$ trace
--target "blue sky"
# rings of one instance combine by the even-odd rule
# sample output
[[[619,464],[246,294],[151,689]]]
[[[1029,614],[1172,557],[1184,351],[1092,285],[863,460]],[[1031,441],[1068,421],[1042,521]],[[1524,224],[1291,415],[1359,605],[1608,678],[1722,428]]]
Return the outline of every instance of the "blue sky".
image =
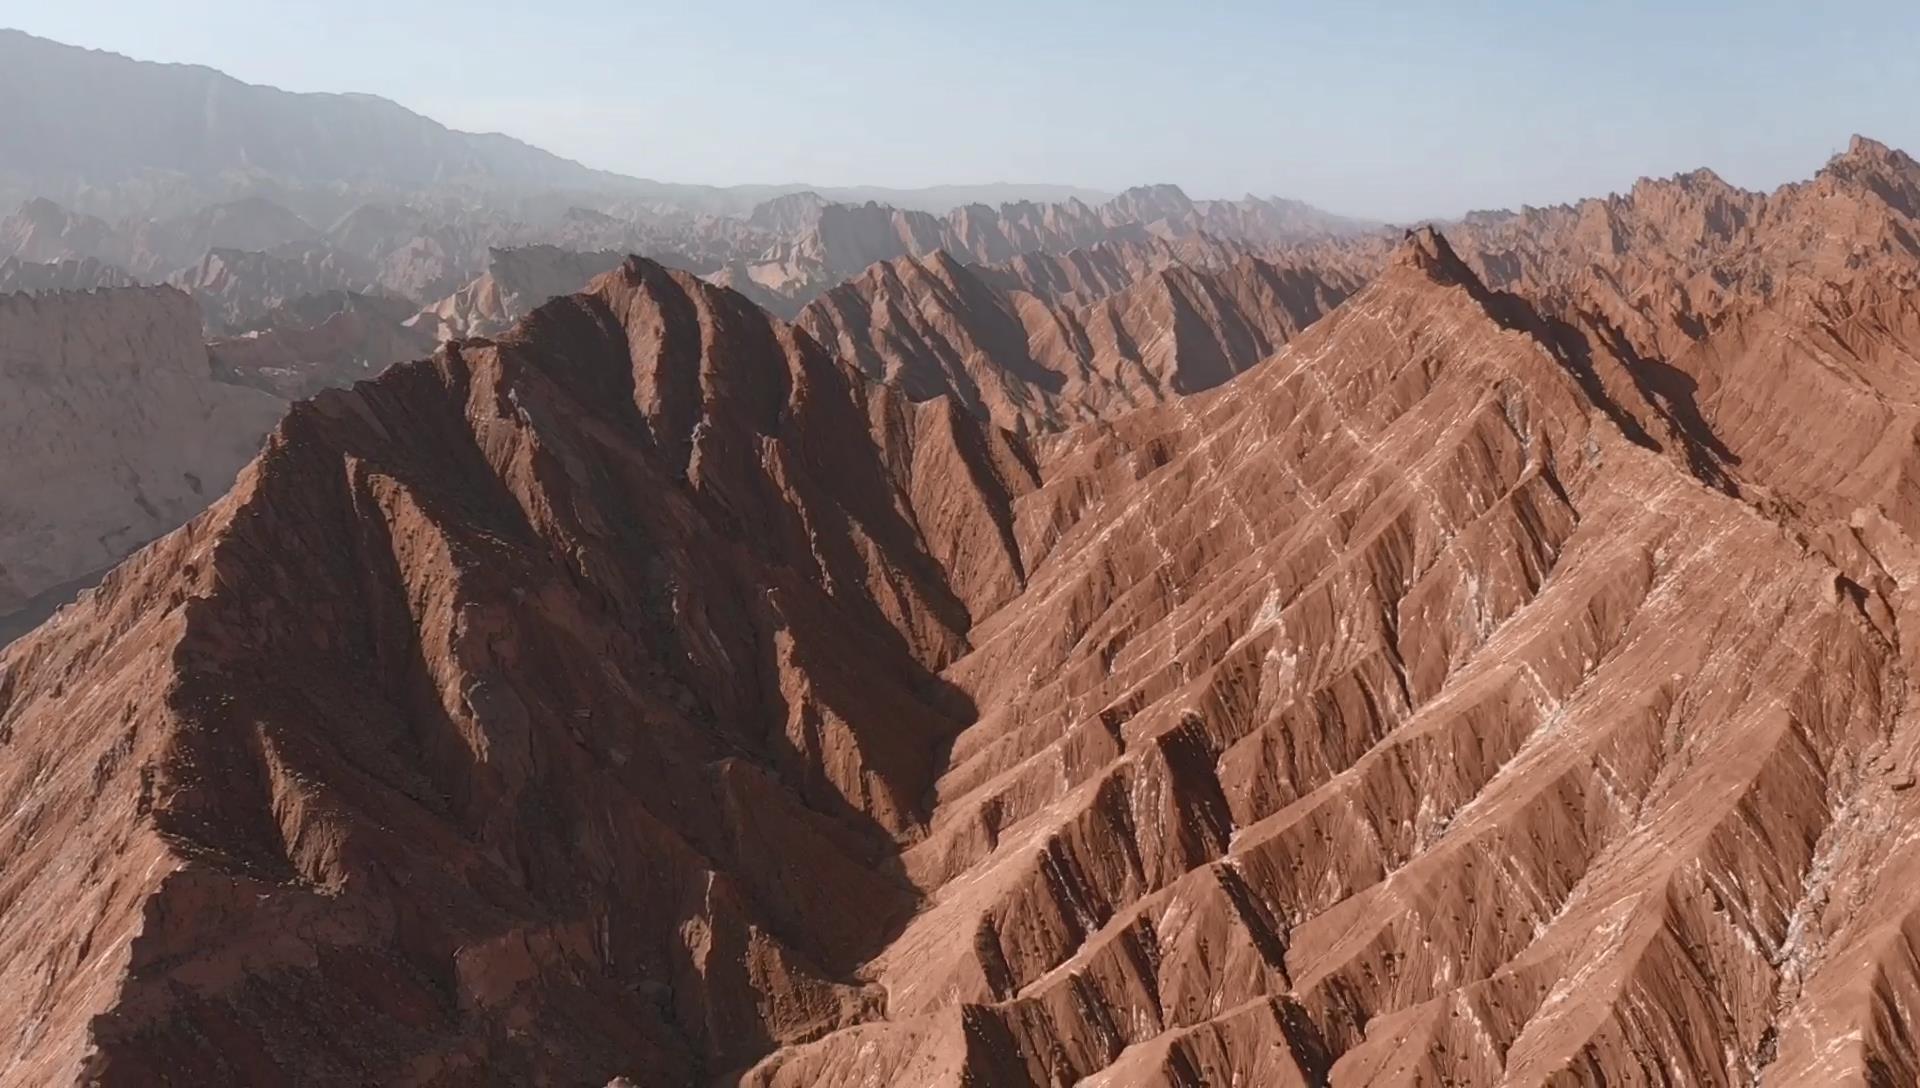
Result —
[[[673,181],[916,185],[1003,180],[1069,182],[1105,188],[1172,180],[1196,196],[1289,195],[1341,212],[1397,219],[1569,199],[1628,187],[1635,177],[1710,166],[1738,184],[1761,188],[1810,174],[1856,130],[1920,152],[1920,2],[1640,2],[1185,2],[773,0],[560,0],[538,5],[502,0],[0,0],[0,25],[147,59],[205,63],[243,79],[299,90],[355,90],[383,95],[459,128],[503,131],[596,166]]]

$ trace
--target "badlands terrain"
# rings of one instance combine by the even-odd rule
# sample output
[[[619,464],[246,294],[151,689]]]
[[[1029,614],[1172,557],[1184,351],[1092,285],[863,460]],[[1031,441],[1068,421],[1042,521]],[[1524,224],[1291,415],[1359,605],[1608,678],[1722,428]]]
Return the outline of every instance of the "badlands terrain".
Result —
[[[981,1086],[1906,1085],[1920,1084],[1920,692],[1920,162],[1859,136],[1808,180],[1751,193],[1702,170],[1585,201],[1394,230],[1280,200],[1192,201],[1177,190],[1005,193],[998,204],[677,187],[612,176],[347,96],[287,96],[218,83],[273,123],[210,133],[197,160],[85,157],[61,139],[10,151],[23,197],[0,247],[0,707],[0,1084]],[[343,174],[364,148],[273,158],[308,110],[371,109],[426,157]],[[0,34],[0,51],[129,82],[159,111],[176,81],[217,79]]]

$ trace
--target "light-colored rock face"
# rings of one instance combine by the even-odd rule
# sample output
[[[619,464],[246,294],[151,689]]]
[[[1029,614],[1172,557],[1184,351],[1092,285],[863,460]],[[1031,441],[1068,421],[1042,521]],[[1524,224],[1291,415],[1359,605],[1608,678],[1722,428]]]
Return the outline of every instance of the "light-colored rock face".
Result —
[[[214,381],[209,369],[196,308],[184,294],[165,288],[121,288],[86,292],[0,296],[0,474],[0,595],[12,598],[12,608],[106,568],[140,545],[178,526],[223,492],[282,410],[283,402],[267,394]]]

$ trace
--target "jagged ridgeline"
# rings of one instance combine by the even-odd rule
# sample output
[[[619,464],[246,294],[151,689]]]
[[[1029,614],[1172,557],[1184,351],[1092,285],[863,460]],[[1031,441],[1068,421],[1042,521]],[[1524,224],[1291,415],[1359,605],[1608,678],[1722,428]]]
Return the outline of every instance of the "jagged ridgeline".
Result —
[[[1,657],[12,844],[8,991],[37,995],[33,1077],[141,1084],[163,1079],[463,1082],[483,1078],[841,1084],[1301,1082],[1630,1076],[1652,1051],[1711,1080],[1736,1056],[1797,1084],[1911,1057],[1871,1010],[1909,980],[1886,942],[1905,916],[1906,698],[1898,504],[1814,548],[1816,478],[1768,426],[1766,390],[1715,384],[1732,353],[1702,353],[1692,401],[1634,384],[1638,361],[1597,321],[1569,320],[1491,288],[1436,234],[1416,234],[1346,303],[1228,383],[1034,444],[942,397],[914,403],[728,291],[634,260],[493,341],[470,341],[293,408],[230,494]],[[1847,315],[1843,343],[1912,330],[1893,298]],[[1881,401],[1847,383],[1778,391],[1852,412]],[[1854,1030],[1862,1046],[1840,1053],[1816,1040]],[[1859,384],[1887,369],[1862,355]]]
[[[1920,502],[1920,163],[1861,137],[1810,179],[1761,194],[1699,170],[1571,205],[1473,214],[1443,229],[1381,230],[1280,199],[1196,201],[1169,185],[1106,193],[1000,186],[891,193],[675,186],[595,172],[509,140],[458,133],[370,97],[294,95],[0,32],[0,83],[31,122],[0,131],[0,396],[0,896],[0,1088],[57,1084],[978,1086],[1905,1085],[1920,1083],[1912,1010],[1920,1007],[1920,733],[1913,708]],[[90,87],[119,87],[122,107],[42,124]]]

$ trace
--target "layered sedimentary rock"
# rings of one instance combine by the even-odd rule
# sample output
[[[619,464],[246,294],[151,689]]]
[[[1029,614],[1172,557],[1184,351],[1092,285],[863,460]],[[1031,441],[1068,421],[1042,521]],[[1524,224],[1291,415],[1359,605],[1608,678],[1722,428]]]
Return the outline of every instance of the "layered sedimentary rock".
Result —
[[[1707,169],[1664,179],[1642,179],[1627,193],[1550,208],[1474,214],[1453,233],[1464,256],[1492,286],[1527,293],[1549,308],[1597,313],[1621,330],[1639,353],[1668,358],[1713,332],[1734,308],[1814,293],[1885,285],[1920,286],[1920,166],[1909,155],[1858,135],[1813,178],[1763,194],[1735,188]]]
[[[493,341],[474,339],[294,408],[227,498],[118,569],[98,591],[0,656],[0,795],[11,810],[0,957],[16,1063],[0,1083],[740,1083],[752,1085],[1907,1083],[1920,1075],[1904,1012],[1920,997],[1909,881],[1920,825],[1912,687],[1915,296],[1889,288],[1744,311],[1657,370],[1601,315],[1559,316],[1486,286],[1437,234],[1418,233],[1346,303],[1225,384],[1041,438],[1016,438],[945,396],[914,403],[728,292],[636,260]]]
[[[296,405],[229,495],[0,658],[0,794],[9,806],[0,974],[17,999],[0,1083],[95,1082],[598,1083],[625,1071],[648,1083],[686,1084],[750,1062],[768,1049],[879,1015],[885,993],[854,972],[913,908],[914,890],[887,860],[923,826],[940,750],[969,716],[968,701],[935,673],[966,650],[965,630],[1018,585],[1009,503],[1033,481],[1020,447],[944,405],[910,406],[738,298],[652,264],[628,263],[585,295],[548,304],[502,342],[467,341],[357,387]]]
[[[888,992],[887,1018],[774,1054],[747,1078],[753,1084],[1174,1084],[1905,1083],[1920,1074],[1904,1014],[1920,985],[1908,948],[1916,820],[1906,530],[1898,525],[1909,470],[1871,440],[1833,450],[1765,426],[1809,394],[1859,420],[1904,394],[1901,348],[1786,385],[1730,385],[1645,384],[1600,327],[1550,323],[1521,300],[1488,292],[1442,242],[1415,239],[1381,278],[1266,364],[1219,390],[1071,433],[1041,451],[1041,485],[1014,506],[1028,588],[970,633],[974,649],[944,674],[977,702],[937,784],[931,832],[902,855],[923,907],[869,968]],[[1806,497],[1874,465],[1873,485],[1830,501],[1822,546],[1747,498],[1760,487]],[[1910,300],[1798,333],[1797,362],[1863,330],[1912,335]]]
[[[284,408],[280,398],[214,380],[200,336],[200,319],[189,297],[165,287],[0,296],[0,475],[0,635],[16,635],[24,622],[37,619],[77,581],[96,574],[145,542],[180,525],[225,490]]]
[[[821,341],[917,401],[950,394],[970,410],[1003,426],[1024,431],[1054,430],[1213,387],[1268,356],[1359,287],[1359,280],[1310,269],[1277,265],[1243,254],[1214,270],[1157,258],[1165,251],[1108,245],[1052,258],[1033,256],[1000,268],[970,268],[942,250],[925,259],[906,258],[876,266],[807,307],[798,321]],[[1054,305],[1024,287],[1028,278],[1057,297],[1100,299],[1081,306]]]
[[[1920,165],[1860,139],[1811,181],[1758,195],[1699,172],[1573,207],[1473,216],[1454,233],[1349,239],[1279,202],[1197,202],[1159,186],[1103,204],[966,208],[940,219],[789,198],[729,227],[548,207],[538,227],[575,241],[696,235],[736,258],[775,233],[801,233],[713,275],[789,312],[845,264],[887,257],[783,325],[735,293],[636,258],[565,299],[591,269],[477,284],[448,302],[449,333],[501,330],[294,406],[232,490],[0,658],[0,1040],[0,1083],[826,1085],[1899,1085],[1917,1082],[1920,738],[1912,695],[1920,565]],[[379,369],[370,355],[420,352],[437,327],[395,333],[396,306],[353,294],[290,300],[251,335],[197,354],[184,296],[138,290],[0,303],[47,351],[5,356],[12,435],[63,434],[0,491],[94,528],[131,506],[152,529],[46,535],[36,553],[100,565],[211,497],[162,490],[167,459],[279,402],[216,378],[296,396]],[[323,243],[387,274],[442,281],[519,226],[368,206],[329,227]],[[0,241],[56,256],[105,226],[46,205],[0,224]],[[0,613],[38,597],[60,570],[0,557]],[[142,315],[162,334],[90,333],[88,300]]]

